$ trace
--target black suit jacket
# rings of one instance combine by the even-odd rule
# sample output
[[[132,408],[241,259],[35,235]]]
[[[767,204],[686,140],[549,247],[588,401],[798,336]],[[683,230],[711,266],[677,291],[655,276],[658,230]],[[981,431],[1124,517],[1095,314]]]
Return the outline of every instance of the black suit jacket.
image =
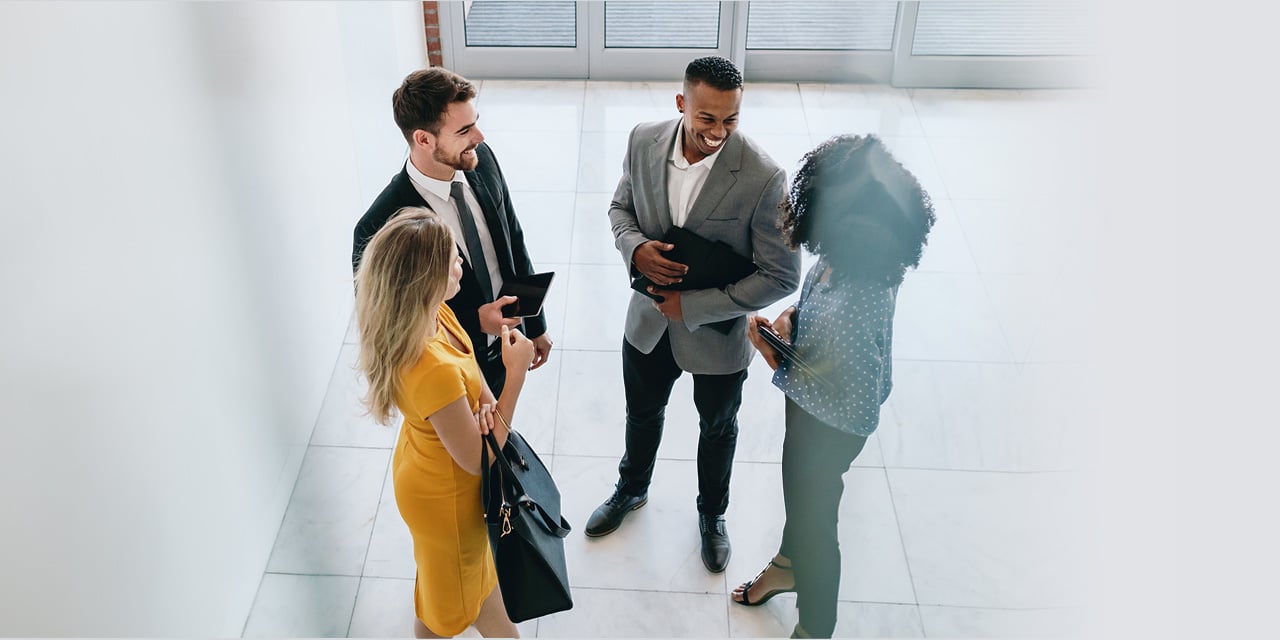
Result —
[[[534,268],[526,248],[521,227],[513,210],[507,185],[492,150],[484,142],[477,147],[478,163],[476,170],[464,172],[480,205],[493,241],[503,279],[533,274]],[[352,259],[353,271],[357,268],[365,247],[374,234],[400,209],[407,206],[431,208],[414,187],[406,169],[402,169],[379,195],[355,227]],[[471,263],[464,259],[460,290],[448,303],[467,332],[478,354],[484,354],[487,340],[479,326],[478,309],[484,300]],[[538,316],[525,318],[522,330],[531,339],[546,332],[545,314],[541,312]]]

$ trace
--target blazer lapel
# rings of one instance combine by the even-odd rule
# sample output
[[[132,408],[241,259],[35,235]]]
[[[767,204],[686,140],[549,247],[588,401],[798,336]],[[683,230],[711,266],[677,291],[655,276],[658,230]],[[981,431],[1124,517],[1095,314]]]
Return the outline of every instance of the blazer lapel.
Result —
[[[512,277],[514,273],[514,261],[511,251],[510,234],[506,224],[505,217],[499,214],[497,204],[497,198],[491,190],[489,183],[485,180],[478,169],[464,172],[480,206],[494,245],[495,252],[499,259],[499,268],[504,277]]]
[[[744,146],[739,136],[730,136],[725,148],[721,150],[698,196],[691,207],[684,226],[688,229],[694,229],[716,210],[720,202],[737,181],[736,173],[740,170]]]
[[[648,160],[649,174],[658,177],[655,193],[656,202],[654,204],[661,230],[664,235],[673,225],[672,215],[670,209],[668,183],[669,160],[676,140],[676,136],[681,120],[677,119],[664,131],[655,136],[650,147],[650,154]]]

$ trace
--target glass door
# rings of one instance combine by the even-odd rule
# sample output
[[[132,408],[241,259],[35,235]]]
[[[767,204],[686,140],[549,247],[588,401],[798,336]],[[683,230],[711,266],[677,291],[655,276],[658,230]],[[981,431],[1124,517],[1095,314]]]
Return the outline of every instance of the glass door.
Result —
[[[716,54],[742,64],[741,54],[734,49],[740,39],[734,37],[740,3],[708,0],[687,0],[683,2],[610,1],[589,3],[591,45],[589,69],[591,79],[660,80],[678,80],[690,59]]]
[[[526,78],[569,79],[586,78],[588,73],[587,44],[587,9],[591,2],[555,1],[468,0],[464,2],[438,2],[445,67],[468,77],[479,78]]]
[[[637,80],[678,78],[689,60],[702,55],[719,55],[741,63],[741,53],[734,55],[735,31],[739,3],[713,0],[659,1],[539,1],[469,0],[467,2],[438,2],[445,66],[463,75],[476,78],[619,79]]]
[[[807,0],[771,0],[746,2],[745,61],[746,76],[753,81],[780,81],[889,82],[893,69],[893,46],[900,3],[878,1],[826,2]]]
[[[1011,2],[996,0],[927,0],[920,2],[904,2],[892,76],[892,85],[912,87],[1053,88],[1086,85],[1084,63],[1094,48],[1089,35],[1093,32],[1087,2],[1064,0],[1047,0],[1036,2]]]

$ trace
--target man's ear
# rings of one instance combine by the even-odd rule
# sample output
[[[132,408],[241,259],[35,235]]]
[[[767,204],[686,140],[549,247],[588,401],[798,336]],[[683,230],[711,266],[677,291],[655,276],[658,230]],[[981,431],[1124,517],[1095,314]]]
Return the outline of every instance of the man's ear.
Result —
[[[412,135],[414,146],[422,146],[428,148],[433,147],[436,141],[434,135],[423,129],[416,129]]]
[[[681,113],[684,113],[684,97],[682,93],[675,94],[675,97],[677,110]]]

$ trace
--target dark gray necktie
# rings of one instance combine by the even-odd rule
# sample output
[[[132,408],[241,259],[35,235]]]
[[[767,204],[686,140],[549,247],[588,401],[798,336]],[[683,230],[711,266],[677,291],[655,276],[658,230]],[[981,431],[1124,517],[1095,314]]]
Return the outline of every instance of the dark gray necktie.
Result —
[[[455,181],[451,183],[451,198],[457,209],[472,267],[482,291],[484,303],[493,302],[493,290],[489,271],[482,244],[474,218],[464,196],[463,183]]]

